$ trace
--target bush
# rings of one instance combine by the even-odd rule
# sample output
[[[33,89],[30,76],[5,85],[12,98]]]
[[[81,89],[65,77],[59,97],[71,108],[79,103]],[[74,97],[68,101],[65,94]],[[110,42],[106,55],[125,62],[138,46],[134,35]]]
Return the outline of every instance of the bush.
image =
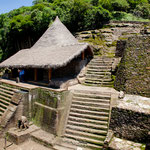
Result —
[[[135,16],[140,17],[142,17],[146,19],[150,19],[150,4],[146,3],[142,3],[142,4],[136,6],[136,7],[133,12]]]
[[[148,0],[128,0],[129,5],[130,3],[130,8],[133,9],[135,9],[136,6],[142,3],[148,3]]]
[[[111,0],[99,0],[100,5],[104,8],[110,11],[111,10],[112,10]]]
[[[127,10],[129,7],[129,3],[125,0],[112,0],[111,4],[113,8],[113,10],[118,11],[127,11]]]
[[[107,10],[105,9],[101,6],[95,7],[93,6],[91,10],[90,8],[87,12],[87,15],[85,16],[84,23],[84,28],[89,29],[91,29],[100,28],[103,24],[111,19],[111,13]]]

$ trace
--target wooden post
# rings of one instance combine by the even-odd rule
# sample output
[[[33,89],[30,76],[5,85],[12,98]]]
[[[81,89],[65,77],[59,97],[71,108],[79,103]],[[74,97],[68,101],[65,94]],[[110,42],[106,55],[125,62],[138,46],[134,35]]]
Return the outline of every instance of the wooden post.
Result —
[[[34,81],[37,81],[37,69],[35,67],[34,72]]]
[[[52,69],[51,67],[48,71],[48,79],[50,82],[52,75]]]
[[[85,54],[83,50],[82,55],[82,60],[86,59],[85,58]]]

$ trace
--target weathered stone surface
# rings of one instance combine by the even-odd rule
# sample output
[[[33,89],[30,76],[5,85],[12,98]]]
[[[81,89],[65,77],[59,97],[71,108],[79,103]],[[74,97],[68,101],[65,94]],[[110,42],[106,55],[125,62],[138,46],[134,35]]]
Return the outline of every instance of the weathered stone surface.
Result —
[[[11,101],[12,102],[18,105],[22,97],[22,93],[20,93],[16,92],[16,94],[15,92],[12,98]]]
[[[119,40],[118,42],[117,40],[116,52],[115,56],[120,57],[122,57],[125,49],[126,41],[124,40]]]
[[[126,48],[123,54],[123,57],[119,66],[115,83],[115,88],[120,91],[120,90],[124,91],[129,94],[137,94],[145,96],[150,96],[150,72],[145,68],[150,66],[150,55],[148,54],[148,50],[150,46],[150,36],[136,36],[128,39],[126,46]]]
[[[15,143],[11,144],[13,143],[7,141],[7,146],[6,144],[7,148],[6,150],[54,150],[49,148],[48,148],[38,143],[31,140],[30,140],[28,141],[27,141],[19,145],[13,144]],[[3,143],[5,143],[4,139],[0,139],[0,149],[3,150],[5,144]]]
[[[9,141],[10,141],[18,145],[24,142],[29,139],[31,133],[36,131],[39,130],[39,127],[35,126],[36,125],[31,125],[28,129],[20,131],[19,129],[15,128],[11,128],[8,132],[8,137]]]
[[[144,145],[140,143],[135,143],[131,141],[126,141],[128,140],[121,139],[114,137],[110,143],[109,145],[109,149],[112,150],[144,150],[145,149],[145,145]]]
[[[146,143],[147,139],[147,135],[149,130],[150,130],[150,99],[141,97],[132,96],[126,95],[124,99],[119,101],[118,102],[117,106],[112,108],[111,118],[110,123],[110,129],[112,129],[115,135],[118,137],[134,141],[139,142]]]
[[[31,139],[33,139],[33,140],[38,142],[39,143],[40,143],[48,147],[52,147],[55,141],[55,136],[54,135],[49,133],[42,130],[38,130],[30,134],[31,135]]]

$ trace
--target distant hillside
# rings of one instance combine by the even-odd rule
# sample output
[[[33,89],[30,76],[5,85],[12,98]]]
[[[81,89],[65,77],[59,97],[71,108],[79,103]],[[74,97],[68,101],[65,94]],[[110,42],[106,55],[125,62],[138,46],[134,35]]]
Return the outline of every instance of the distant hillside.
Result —
[[[33,0],[33,6],[29,7],[22,7],[9,12],[10,13],[2,14],[0,16],[0,59],[3,60],[17,52],[18,50],[26,48],[31,47],[44,32],[52,22],[57,15],[64,24],[68,27],[71,32],[75,32],[85,30],[101,28],[104,24],[110,20],[124,20],[133,21],[131,20],[138,21],[149,21],[150,17],[150,1],[146,0],[105,0]]]

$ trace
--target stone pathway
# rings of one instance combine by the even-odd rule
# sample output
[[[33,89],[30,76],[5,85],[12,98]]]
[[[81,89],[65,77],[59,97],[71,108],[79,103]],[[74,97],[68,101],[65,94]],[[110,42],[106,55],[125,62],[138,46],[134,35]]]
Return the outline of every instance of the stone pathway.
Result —
[[[18,145],[12,144],[9,142],[7,142],[7,146],[9,146],[5,149],[8,150],[53,150],[42,145],[31,140],[28,141],[23,143],[24,144]],[[4,139],[0,139],[0,150],[4,150]]]

